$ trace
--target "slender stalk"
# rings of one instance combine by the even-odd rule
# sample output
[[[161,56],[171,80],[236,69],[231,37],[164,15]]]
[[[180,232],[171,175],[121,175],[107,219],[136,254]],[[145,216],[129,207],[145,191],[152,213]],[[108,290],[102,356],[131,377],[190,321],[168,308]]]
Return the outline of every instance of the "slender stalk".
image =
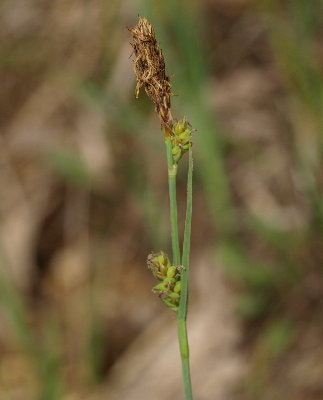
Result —
[[[181,295],[178,313],[178,333],[180,348],[182,363],[182,369],[185,399],[192,399],[192,393],[190,373],[189,354],[189,349],[187,333],[187,327],[186,323],[188,304],[188,284],[189,268],[190,248],[191,228],[192,206],[192,185],[193,163],[192,150],[190,147],[189,154],[189,165],[187,187],[187,203],[185,224],[183,245],[182,264],[184,268],[181,275]]]
[[[188,340],[187,336],[187,332],[186,319],[181,319],[178,315],[178,334],[180,350],[182,366],[182,372],[185,400],[193,400],[192,394],[191,381],[190,375],[189,352]]]
[[[178,314],[179,318],[186,320],[187,313],[188,299],[188,281],[190,261],[190,251],[191,229],[192,207],[192,185],[193,167],[193,163],[192,148],[190,148],[189,153],[189,165],[187,185],[187,202],[185,223],[184,234],[183,249],[182,260],[182,264],[184,268],[181,275],[181,295],[179,309]]]
[[[173,265],[179,265],[181,261],[180,258],[180,251],[179,242],[178,227],[177,206],[176,187],[177,165],[173,161],[172,151],[172,147],[170,138],[166,137],[165,142],[166,146],[166,150],[168,171],[169,195],[170,205],[170,211],[171,233],[172,244],[173,260]]]
[[[187,334],[186,317],[187,313],[189,257],[190,249],[191,218],[192,210],[192,171],[193,167],[192,152],[190,149],[190,156],[188,178],[187,205],[183,247],[183,256],[182,263],[184,267],[181,276],[181,296],[178,314],[178,334],[180,351],[182,366],[182,372],[185,400],[192,400],[192,395],[189,360],[189,350]],[[176,185],[177,165],[173,161],[171,141],[167,136],[165,140],[167,157],[168,173],[170,208],[171,231],[173,255],[173,264],[178,266],[181,262],[178,233],[177,203],[176,194]]]

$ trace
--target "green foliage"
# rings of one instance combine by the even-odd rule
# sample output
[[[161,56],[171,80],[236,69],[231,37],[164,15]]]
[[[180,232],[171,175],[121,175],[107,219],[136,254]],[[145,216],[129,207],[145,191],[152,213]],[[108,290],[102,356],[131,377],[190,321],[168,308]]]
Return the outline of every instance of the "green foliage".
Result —
[[[15,285],[11,275],[10,264],[4,252],[0,242],[0,256],[1,266],[6,272],[0,273],[0,304],[4,306],[5,313],[10,325],[12,331],[17,340],[18,344],[21,348],[28,356],[35,374],[38,376],[39,386],[38,400],[57,400],[61,398],[63,386],[60,373],[61,365],[61,361],[58,355],[59,347],[59,333],[57,324],[48,318],[44,324],[44,330],[41,342],[37,341],[36,335],[29,322],[29,315],[23,297],[18,289]]]
[[[249,256],[245,250],[237,245],[235,246],[230,242],[222,242],[217,248],[217,253],[226,271],[233,277],[235,277],[243,282],[247,288],[254,289],[266,289],[274,287],[281,280],[281,276],[275,269],[274,265],[264,260],[255,260]]]
[[[264,340],[264,345],[271,357],[277,357],[283,353],[290,345],[293,338],[293,328],[289,321],[284,319],[282,320],[277,319],[272,323],[268,326],[264,333],[263,342]]]
[[[46,156],[46,160],[56,173],[60,175],[64,179],[71,184],[75,184],[82,187],[89,187],[91,183],[92,177],[90,172],[84,160],[79,156],[75,153],[66,150],[60,149],[56,150],[52,149],[47,152]]]
[[[280,273],[276,265],[264,260],[256,260],[248,255],[245,249],[238,245],[234,245],[230,242],[224,242],[217,246],[217,255],[227,274],[236,282],[240,285],[243,291],[237,298],[236,303],[236,310],[240,316],[250,319],[266,314],[270,309],[272,305],[272,301],[279,288],[286,280],[285,274]]]
[[[235,309],[238,315],[245,319],[252,319],[265,314],[269,308],[269,299],[267,298],[265,293],[248,290],[238,296],[236,300]]]
[[[288,319],[282,319],[277,317],[264,326],[255,346],[251,363],[252,372],[248,380],[246,390],[247,394],[247,398],[254,399],[262,397],[264,393],[269,394],[269,398],[275,398],[278,393],[270,383],[275,365],[279,363],[280,358],[288,351],[292,344],[295,334],[295,329]]]
[[[89,334],[88,343],[87,353],[90,372],[92,377],[95,382],[101,382],[104,377],[103,369],[104,361],[104,353],[102,349],[106,348],[105,339],[106,341],[105,335],[104,337],[102,326],[100,325],[98,316],[94,316],[97,318],[92,322]],[[93,309],[92,313],[96,312]]]

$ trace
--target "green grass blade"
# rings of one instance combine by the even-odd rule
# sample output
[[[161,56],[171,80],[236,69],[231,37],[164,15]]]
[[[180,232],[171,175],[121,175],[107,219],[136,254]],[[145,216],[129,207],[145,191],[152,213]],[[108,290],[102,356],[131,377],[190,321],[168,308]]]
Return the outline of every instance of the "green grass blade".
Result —
[[[181,295],[178,313],[178,334],[182,364],[183,385],[184,387],[185,400],[190,400],[193,398],[192,393],[189,358],[189,347],[188,343],[186,319],[188,303],[188,284],[189,266],[190,248],[191,228],[192,206],[192,187],[193,165],[192,148],[189,151],[189,163],[187,189],[187,203],[185,224],[183,246],[182,265],[183,263],[184,268],[181,275]]]
[[[187,192],[187,203],[185,224],[184,233],[183,247],[182,260],[182,264],[184,267],[181,277],[181,297],[178,315],[180,319],[186,319],[187,311],[188,285],[189,266],[190,252],[191,229],[192,207],[192,187],[193,167],[193,163],[192,148],[189,151],[189,167],[188,171]]]

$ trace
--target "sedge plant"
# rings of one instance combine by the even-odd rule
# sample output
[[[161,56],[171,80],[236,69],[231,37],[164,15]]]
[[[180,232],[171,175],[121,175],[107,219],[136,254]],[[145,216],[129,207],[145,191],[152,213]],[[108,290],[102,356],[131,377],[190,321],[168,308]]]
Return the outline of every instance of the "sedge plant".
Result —
[[[164,304],[177,314],[179,343],[182,366],[182,371],[185,400],[192,400],[192,394],[189,358],[189,351],[186,322],[188,303],[188,284],[192,206],[192,178],[193,168],[192,145],[192,128],[188,121],[184,118],[177,120],[172,116],[170,99],[172,94],[170,79],[166,74],[163,53],[156,40],[154,30],[146,18],[139,17],[137,25],[130,31],[132,35],[132,44],[134,56],[134,71],[137,81],[135,93],[137,99],[142,86],[148,96],[154,104],[161,123],[161,128],[165,142],[168,174],[171,234],[172,250],[172,260],[162,251],[150,254],[147,261],[148,267],[159,283],[152,290],[160,297]],[[189,153],[189,163],[187,175],[187,201],[183,243],[181,249],[179,239],[176,188],[176,180],[178,168],[183,155],[187,152]]]

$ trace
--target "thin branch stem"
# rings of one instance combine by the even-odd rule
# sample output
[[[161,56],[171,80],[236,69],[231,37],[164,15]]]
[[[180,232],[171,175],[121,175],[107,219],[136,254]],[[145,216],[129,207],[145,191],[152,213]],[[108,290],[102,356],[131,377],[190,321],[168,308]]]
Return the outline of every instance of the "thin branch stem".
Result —
[[[187,202],[185,223],[183,247],[182,262],[183,268],[181,275],[181,294],[178,315],[178,333],[182,363],[182,369],[185,399],[190,400],[192,399],[192,393],[190,373],[189,354],[189,349],[187,333],[187,327],[186,323],[188,304],[188,284],[189,268],[190,250],[191,228],[192,206],[192,185],[193,163],[192,150],[190,147],[189,154],[189,165],[187,187]]]
[[[166,146],[166,150],[168,171],[169,195],[170,205],[170,211],[171,233],[172,244],[173,258],[173,265],[180,265],[180,251],[179,242],[178,227],[177,206],[176,187],[177,165],[173,161],[172,151],[172,147],[170,138],[166,137],[165,142]]]
[[[181,275],[181,295],[178,316],[182,319],[186,320],[187,313],[188,299],[188,281],[190,261],[190,252],[191,230],[192,206],[192,186],[193,164],[192,148],[190,148],[189,153],[189,165],[187,185],[187,202],[185,223],[184,234],[183,249],[182,260],[182,264],[184,268]]]
[[[182,263],[184,267],[181,274],[181,295],[178,313],[178,336],[181,356],[183,381],[185,400],[193,400],[192,393],[190,373],[189,354],[189,347],[188,342],[186,320],[188,300],[188,280],[189,262],[190,246],[191,226],[192,204],[192,173],[193,167],[192,154],[192,150],[190,149],[189,167],[188,176],[187,203],[184,237],[183,248],[183,256]],[[177,198],[176,197],[176,186],[177,164],[174,163],[172,153],[172,147],[170,138],[165,138],[167,159],[168,173],[170,208],[171,231],[173,255],[173,264],[178,266],[181,262],[178,233]]]
[[[189,348],[187,335],[187,331],[186,320],[182,319],[178,315],[178,335],[179,341],[180,351],[182,366],[182,372],[185,400],[193,400],[192,393],[190,373],[189,352]]]

